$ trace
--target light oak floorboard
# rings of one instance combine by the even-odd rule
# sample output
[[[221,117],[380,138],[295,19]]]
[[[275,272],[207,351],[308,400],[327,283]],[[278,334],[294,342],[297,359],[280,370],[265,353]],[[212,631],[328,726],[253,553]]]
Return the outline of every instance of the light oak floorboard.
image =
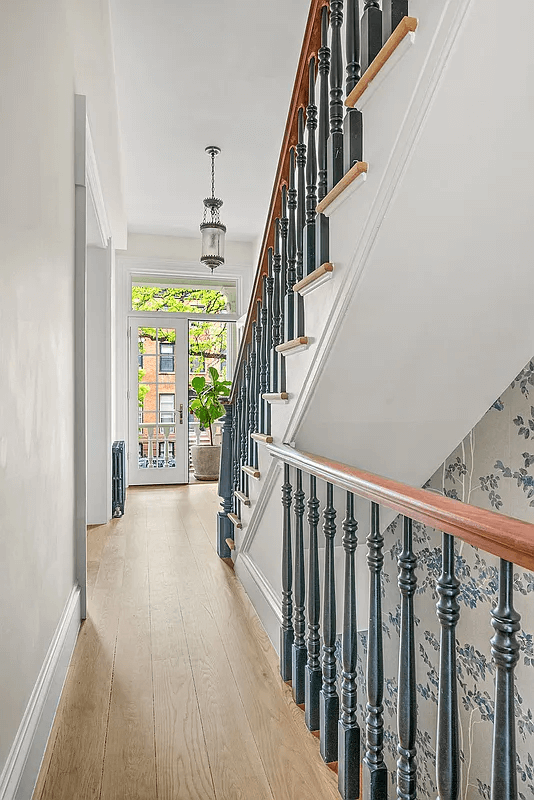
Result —
[[[197,484],[179,487],[139,488],[128,491],[125,517],[89,531],[88,554],[90,569],[89,617],[81,629],[33,800],[307,800],[314,798],[337,800],[336,778],[320,759],[317,740],[305,728],[302,711],[293,704],[290,689],[280,680],[276,655],[234,571],[217,557],[215,546],[216,515],[220,508],[216,485]]]
[[[34,800],[100,800],[102,772],[119,614],[117,600],[122,584],[125,546],[124,523],[120,523],[109,535],[102,555],[106,568],[98,572],[87,619],[80,631],[39,778],[34,794]]]

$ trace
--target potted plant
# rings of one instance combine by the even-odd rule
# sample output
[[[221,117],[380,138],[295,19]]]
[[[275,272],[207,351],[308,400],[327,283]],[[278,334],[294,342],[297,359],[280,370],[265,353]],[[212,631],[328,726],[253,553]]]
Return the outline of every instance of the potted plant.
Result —
[[[199,480],[216,480],[219,475],[221,445],[214,445],[212,426],[215,421],[224,415],[225,411],[219,399],[230,395],[231,381],[219,380],[219,374],[216,368],[209,367],[209,379],[203,376],[197,376],[191,380],[192,389],[196,392],[196,396],[191,400],[189,409],[197,418],[203,428],[209,430],[210,438],[210,445],[192,445],[191,450],[191,458],[195,478]]]

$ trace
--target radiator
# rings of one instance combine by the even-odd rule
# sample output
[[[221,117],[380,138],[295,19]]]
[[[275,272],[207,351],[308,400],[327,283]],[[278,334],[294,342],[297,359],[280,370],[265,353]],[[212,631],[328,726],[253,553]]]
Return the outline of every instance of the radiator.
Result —
[[[125,441],[115,441],[112,446],[112,517],[119,517],[124,516],[125,496]]]

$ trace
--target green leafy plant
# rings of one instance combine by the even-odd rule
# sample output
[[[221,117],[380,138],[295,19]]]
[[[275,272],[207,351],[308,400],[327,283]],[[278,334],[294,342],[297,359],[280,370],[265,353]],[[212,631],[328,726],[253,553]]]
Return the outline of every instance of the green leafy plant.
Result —
[[[191,400],[189,408],[192,413],[197,417],[200,423],[204,428],[209,430],[210,436],[210,444],[213,445],[212,424],[224,414],[224,409],[219,398],[228,396],[230,393],[231,381],[219,380],[219,373],[216,368],[210,366],[209,371],[210,379],[208,380],[203,376],[197,376],[191,380],[191,385],[197,396]]]

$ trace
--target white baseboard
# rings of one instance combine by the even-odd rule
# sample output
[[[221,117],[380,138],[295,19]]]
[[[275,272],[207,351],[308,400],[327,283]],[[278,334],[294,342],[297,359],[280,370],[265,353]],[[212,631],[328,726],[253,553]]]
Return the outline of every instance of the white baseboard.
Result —
[[[235,563],[235,571],[251,601],[272,644],[277,653],[279,652],[279,643],[281,619],[281,602],[268,581],[247,553],[240,552]]]
[[[33,690],[4,768],[0,776],[0,800],[31,800],[61,694],[80,625],[81,610],[80,603],[80,587],[75,585],[72,590],[66,604]]]

